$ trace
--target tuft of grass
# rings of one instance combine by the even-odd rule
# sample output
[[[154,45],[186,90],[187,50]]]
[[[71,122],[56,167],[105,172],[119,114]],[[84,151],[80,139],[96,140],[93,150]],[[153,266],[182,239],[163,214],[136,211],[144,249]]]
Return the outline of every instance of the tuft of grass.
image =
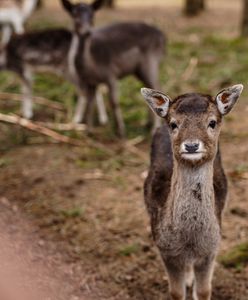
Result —
[[[139,250],[140,249],[139,245],[135,243],[136,244],[127,245],[129,246],[124,246],[124,247],[120,249],[119,253],[121,254],[119,255],[126,256],[131,256],[132,254],[136,254]]]
[[[236,246],[229,251],[223,255],[219,257],[219,261],[224,267],[229,268],[241,269],[242,268],[246,265],[248,264],[248,242],[244,242]]]
[[[82,208],[72,208],[74,209],[64,210],[61,211],[62,215],[66,217],[67,218],[74,218],[82,216],[83,212],[84,212]]]
[[[2,168],[9,165],[11,161],[7,159],[3,158],[1,159],[0,160],[0,168]]]

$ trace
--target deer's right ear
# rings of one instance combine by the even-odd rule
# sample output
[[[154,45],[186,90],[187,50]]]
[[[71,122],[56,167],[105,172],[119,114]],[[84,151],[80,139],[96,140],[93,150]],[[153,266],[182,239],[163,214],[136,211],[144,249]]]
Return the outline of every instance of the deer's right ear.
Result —
[[[169,108],[170,102],[171,102],[170,98],[166,95],[158,91],[151,89],[146,88],[142,88],[141,91],[142,96],[143,96],[147,103],[154,112],[155,113],[159,116],[163,118],[167,115]]]
[[[65,10],[70,13],[72,12],[73,5],[70,1],[66,0],[61,0],[62,3]]]

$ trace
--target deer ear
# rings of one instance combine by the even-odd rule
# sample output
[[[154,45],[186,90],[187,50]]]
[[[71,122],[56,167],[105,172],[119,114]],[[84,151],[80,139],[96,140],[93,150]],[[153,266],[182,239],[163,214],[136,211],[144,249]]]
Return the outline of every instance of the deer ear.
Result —
[[[218,93],[216,97],[216,100],[218,108],[221,114],[224,115],[230,112],[236,102],[240,96],[242,92],[243,88],[243,86],[242,84],[238,84],[231,87],[225,89]]]
[[[70,1],[66,0],[61,0],[62,3],[65,10],[70,13],[72,12],[73,5]]]
[[[143,96],[147,103],[154,112],[155,113],[159,116],[163,118],[167,115],[169,109],[170,101],[171,101],[169,97],[166,95],[158,91],[151,89],[146,88],[142,88],[141,91],[142,96]]]
[[[91,5],[93,10],[96,11],[102,7],[105,1],[106,0],[95,0]]]

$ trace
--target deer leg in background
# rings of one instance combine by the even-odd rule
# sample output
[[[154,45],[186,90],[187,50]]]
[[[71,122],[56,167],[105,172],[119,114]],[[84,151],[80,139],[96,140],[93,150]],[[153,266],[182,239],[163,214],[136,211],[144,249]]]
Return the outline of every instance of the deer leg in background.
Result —
[[[32,82],[33,80],[31,71],[26,69],[22,75],[22,93],[23,97],[22,108],[22,113],[25,118],[30,119],[33,117],[33,111],[32,104],[33,106],[32,99]]]
[[[14,21],[16,22],[13,22],[13,24],[14,30],[16,34],[23,34],[24,32],[24,27],[22,22],[19,18]]]
[[[86,107],[86,97],[83,92],[83,91],[78,88],[77,90],[78,92],[78,96],[75,111],[73,118],[73,123],[75,123],[77,124],[82,122]]]
[[[12,31],[12,29],[10,25],[3,25],[2,30],[2,36],[1,43],[2,45],[6,45],[9,41],[11,37]]]
[[[86,107],[86,102],[87,104],[86,97],[83,92],[79,89],[78,90],[78,97],[75,112],[73,119],[73,123],[80,123],[82,122]],[[108,121],[108,117],[107,114],[103,97],[101,93],[102,92],[97,91],[96,96],[96,102],[98,114],[99,122],[101,125],[105,125]],[[93,121],[90,122],[93,123]]]
[[[83,118],[83,123],[84,123],[89,126],[87,127],[92,127],[93,123],[93,121],[94,105],[96,94],[96,87],[94,86],[87,86],[86,89],[86,96],[87,100],[86,103],[86,107]]]
[[[103,95],[100,87],[100,92],[98,88],[96,95],[96,102],[98,113],[98,117],[100,125],[106,125],[108,122],[108,118],[104,101]]]
[[[115,79],[111,81],[108,86],[109,86],[109,93],[111,108],[113,112],[115,124],[117,127],[117,133],[119,136],[120,137],[124,137],[125,135],[125,126],[123,120],[121,111],[120,106],[118,100],[118,98],[117,83]]]

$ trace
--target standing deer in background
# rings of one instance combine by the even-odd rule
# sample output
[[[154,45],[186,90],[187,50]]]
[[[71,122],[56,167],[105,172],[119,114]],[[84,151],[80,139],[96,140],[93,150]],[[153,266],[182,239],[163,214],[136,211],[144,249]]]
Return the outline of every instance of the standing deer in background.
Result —
[[[92,6],[83,3],[73,4],[67,0],[62,0],[64,7],[70,14],[74,22],[74,30],[71,55],[71,63],[72,71],[77,75],[80,80],[80,86],[84,89],[87,96],[87,106],[85,110],[85,103],[83,98],[78,103],[76,110],[77,121],[81,121],[81,119],[89,125],[92,118],[92,110],[97,87],[101,84],[107,85],[109,92],[110,101],[113,112],[118,135],[122,137],[126,134],[118,99],[118,91],[117,87],[118,79],[122,78],[128,75],[134,75],[150,88],[158,88],[158,81],[159,63],[164,53],[165,45],[165,38],[162,32],[156,28],[143,23],[136,22],[118,23],[108,26],[96,29],[91,29],[93,17],[93,12]],[[159,120],[156,116],[152,116],[153,120],[154,128],[158,127],[160,124]],[[99,7],[104,1],[99,0],[94,3],[93,7]]]
[[[86,102],[85,101],[84,91],[79,84],[79,80],[75,71],[74,63],[71,58],[74,54],[75,46],[74,46],[71,32],[65,29],[49,29],[41,31],[30,32],[14,36],[10,39],[9,43],[0,49],[0,70],[8,70],[14,72],[21,78],[22,84],[23,101],[22,104],[22,113],[24,117],[29,119],[33,117],[32,100],[32,94],[33,72],[49,72],[54,73],[64,78],[74,84],[77,90],[79,97],[78,103]],[[99,112],[99,120],[101,124],[105,124],[107,120],[107,116],[103,100],[100,96],[97,99],[97,105]],[[78,114],[75,114],[74,121],[78,122]],[[93,3],[92,5],[93,9],[97,9]],[[76,54],[82,49],[76,49]]]
[[[15,34],[20,34],[24,33],[24,24],[27,19],[32,13],[36,7],[37,3],[38,5],[38,0],[2,0],[0,2],[0,26],[2,26],[2,39],[1,44],[6,45],[10,38],[11,37],[12,29],[13,27]]]
[[[214,98],[208,95],[194,93],[184,94],[172,100],[166,95],[160,92],[146,88],[142,89],[142,94],[153,111],[159,116],[165,120],[165,124],[157,131],[153,139],[151,157],[151,164],[148,176],[145,183],[145,202],[150,216],[153,237],[159,249],[168,273],[171,300],[186,300],[186,285],[191,284],[194,278],[194,288],[193,292],[195,300],[209,300],[211,296],[211,283],[215,258],[217,253],[221,235],[221,216],[225,204],[227,191],[227,182],[222,166],[218,143],[222,120],[223,116],[230,112],[242,92],[243,86],[239,84],[223,90]]]

